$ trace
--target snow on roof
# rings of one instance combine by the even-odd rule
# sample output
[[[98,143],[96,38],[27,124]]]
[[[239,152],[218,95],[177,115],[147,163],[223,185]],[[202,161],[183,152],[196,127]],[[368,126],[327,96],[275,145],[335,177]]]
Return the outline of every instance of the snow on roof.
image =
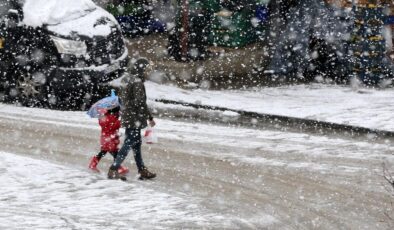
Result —
[[[68,21],[79,18],[83,16],[96,9],[98,7],[90,0],[66,0],[68,1],[60,0],[25,0],[23,7],[24,18],[23,23],[29,26],[36,27],[41,26],[45,24],[58,24],[62,22]]]

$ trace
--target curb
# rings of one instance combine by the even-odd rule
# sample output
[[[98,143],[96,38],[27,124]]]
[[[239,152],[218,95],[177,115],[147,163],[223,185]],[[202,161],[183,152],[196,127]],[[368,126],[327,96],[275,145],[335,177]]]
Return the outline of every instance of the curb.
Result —
[[[336,134],[344,134],[354,136],[362,136],[366,135],[370,138],[390,138],[394,137],[394,132],[349,125],[335,123],[322,121],[285,116],[259,113],[233,109],[216,106],[210,106],[183,102],[163,99],[156,99],[153,101],[165,104],[178,105],[198,110],[190,113],[187,111],[174,109],[164,110],[164,114],[172,113],[171,116],[185,119],[198,117],[201,120],[226,124],[249,126],[263,128],[272,128],[281,129],[285,131],[289,131],[293,130],[315,132],[322,134],[327,134],[331,133]],[[234,119],[234,117],[227,117],[222,113],[228,111],[240,115]]]

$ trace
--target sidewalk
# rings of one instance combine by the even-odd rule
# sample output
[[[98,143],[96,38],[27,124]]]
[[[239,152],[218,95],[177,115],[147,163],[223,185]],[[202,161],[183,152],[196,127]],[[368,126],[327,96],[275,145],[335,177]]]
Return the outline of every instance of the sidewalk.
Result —
[[[148,81],[146,84],[148,99],[149,103],[154,103],[154,107],[165,107],[165,104],[154,102],[158,100],[168,100],[186,103],[208,106],[215,106],[232,110],[239,110],[247,112],[253,112],[261,114],[276,115],[294,118],[313,120],[363,128],[383,131],[394,132],[394,88],[384,89],[353,89],[349,86],[343,86],[320,84],[298,85],[260,88],[243,90],[225,90],[217,91],[197,89],[191,90],[180,89],[174,86],[165,85],[161,85]],[[237,116],[234,112],[228,112],[224,111],[223,114]],[[173,105],[172,108],[181,108],[184,106],[178,105]]]

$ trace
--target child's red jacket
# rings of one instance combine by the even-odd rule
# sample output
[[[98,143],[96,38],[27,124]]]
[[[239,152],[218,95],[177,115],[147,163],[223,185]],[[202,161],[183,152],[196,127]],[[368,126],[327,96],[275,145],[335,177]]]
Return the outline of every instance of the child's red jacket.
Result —
[[[119,118],[119,113],[115,114],[107,114],[99,119],[99,124],[101,127],[101,136],[100,141],[101,147],[101,151],[114,152],[119,151],[118,146],[120,142],[118,132],[121,126],[121,124]]]

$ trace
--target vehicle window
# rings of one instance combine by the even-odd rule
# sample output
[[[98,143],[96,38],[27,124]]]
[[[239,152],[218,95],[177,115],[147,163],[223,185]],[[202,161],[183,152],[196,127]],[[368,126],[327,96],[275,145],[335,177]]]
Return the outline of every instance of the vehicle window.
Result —
[[[0,17],[2,17],[6,15],[7,15],[8,10],[11,9],[12,9],[12,4],[10,0],[0,0]]]

